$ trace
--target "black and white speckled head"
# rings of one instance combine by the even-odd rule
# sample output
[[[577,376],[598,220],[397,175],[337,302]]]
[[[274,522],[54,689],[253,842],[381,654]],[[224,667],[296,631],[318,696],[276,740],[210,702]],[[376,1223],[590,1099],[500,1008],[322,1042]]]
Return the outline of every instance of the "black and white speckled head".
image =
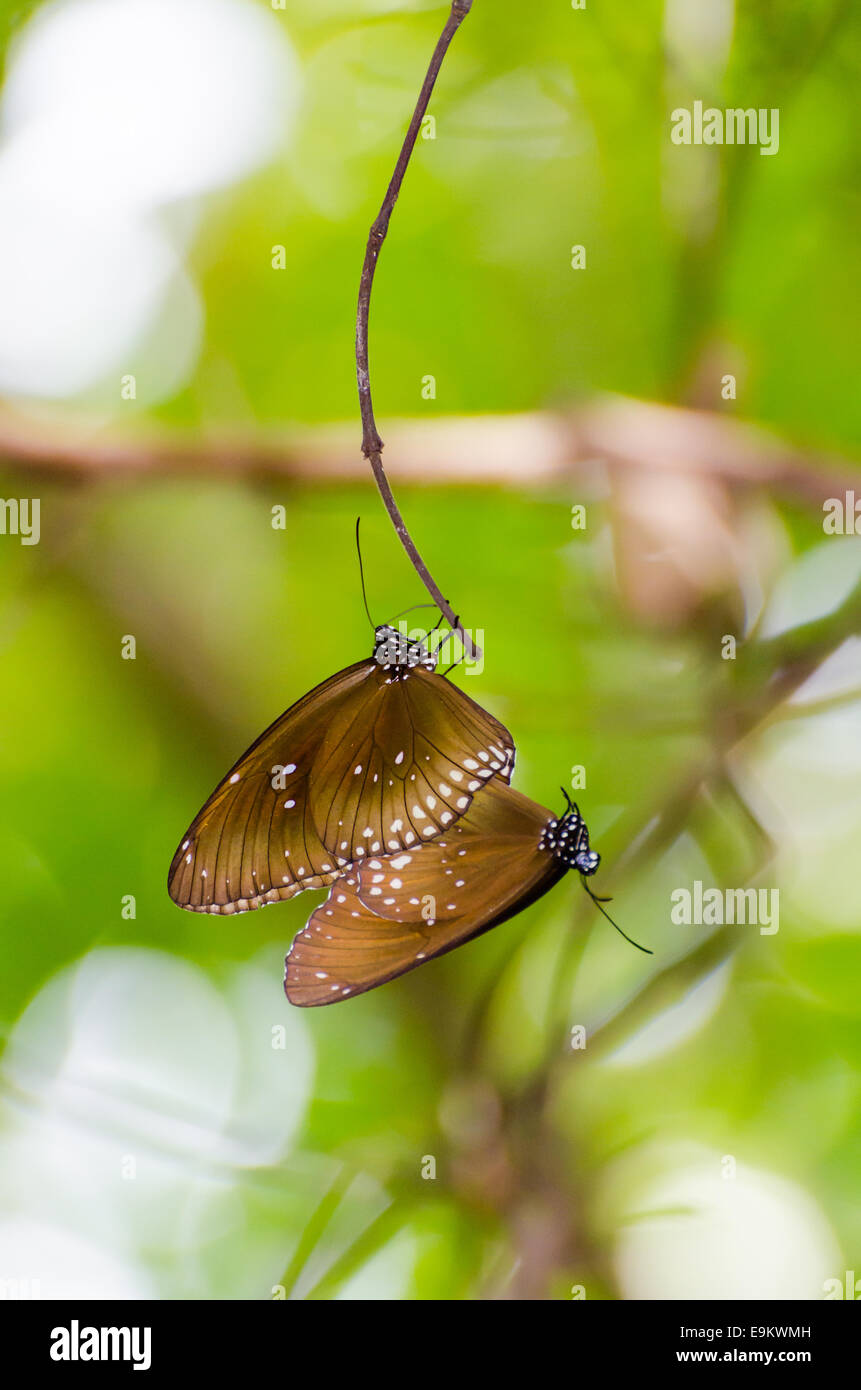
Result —
[[[581,885],[600,912],[627,942],[646,954],[652,954],[651,950],[641,945],[626,934],[602,905],[611,899],[597,897],[586,880],[596,873],[600,863],[600,855],[590,848],[588,829],[577,807],[563,787],[562,791],[567,803],[567,810],[560,818],[550,820],[543,829],[539,848],[548,850],[568,868],[577,871],[581,876]]]
[[[420,667],[434,672],[437,662],[436,655],[428,650],[426,642],[410,640],[403,632],[389,625],[381,625],[375,629],[375,643],[373,658],[383,669],[392,673],[393,678],[397,679],[410,670]]]
[[[588,828],[575,803],[569,803],[569,808],[561,818],[552,820],[545,826],[539,847],[549,850],[569,868],[585,876],[592,876],[600,865],[600,855],[590,847]]]

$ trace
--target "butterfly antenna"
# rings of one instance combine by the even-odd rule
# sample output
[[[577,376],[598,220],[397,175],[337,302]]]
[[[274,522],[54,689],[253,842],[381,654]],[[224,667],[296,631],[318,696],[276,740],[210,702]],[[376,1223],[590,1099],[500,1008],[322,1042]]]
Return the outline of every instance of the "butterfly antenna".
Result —
[[[610,899],[602,899],[596,896],[589,887],[585,879],[581,875],[581,883],[585,891],[592,900],[598,909],[624,939],[637,949],[646,954],[654,954],[651,950],[639,944],[626,934],[610,915],[602,905],[603,901],[610,901]]]
[[[576,806],[572,802],[566,789],[563,785],[560,789],[566,801],[567,805],[569,811],[576,810]]]
[[[361,549],[360,540],[360,522],[361,518],[357,516],[355,533],[362,594],[365,610],[371,627],[376,631],[376,627],[370,613],[367,599]]]

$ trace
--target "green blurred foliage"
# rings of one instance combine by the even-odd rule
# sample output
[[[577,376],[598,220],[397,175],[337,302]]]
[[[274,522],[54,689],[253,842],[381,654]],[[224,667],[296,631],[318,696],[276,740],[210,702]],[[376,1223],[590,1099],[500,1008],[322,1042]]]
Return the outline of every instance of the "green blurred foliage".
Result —
[[[764,881],[781,884],[781,932],[769,938],[746,928],[721,992],[679,1040],[643,1062],[609,1062],[600,1035],[705,933],[669,922],[669,892],[692,879],[744,884],[759,854],[756,829],[725,788],[699,822],[691,809],[656,859],[613,876],[630,825],[645,826],[710,753],[718,719],[744,683],[718,661],[707,615],[672,630],[639,622],[616,581],[609,500],[591,497],[587,532],[569,527],[578,487],[398,487],[395,456],[390,474],[420,550],[466,617],[484,627],[485,672],[455,678],[515,732],[519,788],[554,808],[574,763],[589,769],[583,803],[624,928],[656,952],[647,961],[613,934],[572,881],[497,932],[375,993],[301,1019],[314,1055],[314,1082],[296,1135],[275,1157],[211,1173],[187,1154],[186,1171],[208,1183],[204,1222],[181,1256],[166,1236],[138,1242],[132,1256],[164,1296],[265,1297],[294,1257],[333,1181],[344,1194],[294,1270],[296,1296],[475,1298],[505,1286],[522,1246],[520,1202],[552,1185],[582,1233],[582,1247],[549,1266],[546,1296],[618,1296],[613,1257],[623,1224],[638,1212],[638,1187],[617,1176],[628,1155],[693,1143],[794,1180],[818,1202],[851,1269],[859,1256],[859,931],[857,758],[799,768],[782,727],[762,757],[799,779],[812,812],[843,808],[833,834],[813,839],[818,900],[788,837]],[[859,14],[843,4],[739,5],[725,71],[671,50],[658,3],[572,9],[476,0],[432,101],[438,139],[420,142],[381,260],[373,311],[372,370],[381,431],[388,417],[519,411],[574,404],[601,390],[734,410],[821,450],[859,448],[861,419],[850,369],[858,336],[846,289],[858,280],[857,159],[849,116],[856,88]],[[0,1019],[7,1039],[40,990],[91,952],[143,947],[191,964],[221,992],[251,957],[271,988],[245,1059],[257,1066],[288,1007],[280,990],[283,953],[310,910],[306,898],[236,919],[177,912],[165,893],[165,874],[181,830],[242,747],[299,694],[368,651],[351,530],[361,512],[371,609],[381,619],[422,596],[369,483],[347,487],[285,481],[137,477],[75,486],[43,478],[41,546],[0,545],[0,641],[3,657]],[[194,374],[180,394],[139,417],[208,434],[224,427],[357,420],[351,350],[356,286],[363,248],[441,16],[438,6],[373,16],[360,5],[302,4],[278,15],[301,54],[306,90],[300,126],[274,166],[211,202],[190,262],[206,299],[206,339]],[[781,151],[675,149],[668,141],[669,110],[694,100],[781,107]],[[821,516],[777,495],[761,499],[790,566],[822,542]],[[739,371],[741,402],[701,399],[704,363]],[[709,216],[690,194],[695,163],[709,163]],[[566,1044],[575,1021],[597,1038],[582,1054]],[[588,246],[588,271],[571,271],[571,244]],[[826,750],[833,733],[813,715],[804,722]],[[30,482],[7,473],[4,495],[29,495]],[[287,272],[271,270],[270,247],[287,246]],[[119,659],[125,633],[137,636],[137,660]],[[274,504],[287,505],[287,531],[270,526]],[[436,1156],[437,1180],[421,1179],[422,1156]],[[420,398],[424,374],[437,377],[437,399]],[[12,7],[0,28],[6,39],[23,11]],[[138,900],[133,922],[119,913],[127,893]],[[858,740],[857,702],[844,737]],[[758,766],[755,736],[743,759]]]

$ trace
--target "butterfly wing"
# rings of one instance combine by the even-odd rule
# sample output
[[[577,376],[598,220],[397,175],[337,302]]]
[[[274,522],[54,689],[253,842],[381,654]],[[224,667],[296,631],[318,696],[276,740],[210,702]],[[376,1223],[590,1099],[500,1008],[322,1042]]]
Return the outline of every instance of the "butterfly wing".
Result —
[[[337,673],[290,708],[247,750],[215,790],[189,828],[174,856],[168,879],[169,894],[179,906],[200,912],[236,913],[291,897],[301,889],[324,887],[342,875],[351,862],[429,840],[461,816],[490,777],[510,777],[514,759],[513,741],[504,726],[441,676],[419,667],[393,675],[371,658]]]
[[[193,911],[231,914],[289,898],[302,889],[324,887],[342,874],[350,861],[325,847],[310,809],[308,789],[311,773],[333,713],[355,699],[378,665],[367,659],[340,672],[310,692],[275,721],[241,757],[212,794],[190,826],[174,856],[167,879],[170,896],[179,906]]]
[[[409,848],[434,838],[455,823],[468,809],[474,797],[490,778],[510,779],[515,755],[513,740],[505,726],[438,673],[417,667],[393,676],[380,666],[334,713],[315,767],[311,787],[311,809],[322,840],[331,850],[352,861]]]
[[[332,1003],[378,986],[496,926],[544,894],[566,871],[559,859],[539,847],[543,828],[552,814],[493,777],[465,815],[439,838],[394,854],[369,858],[332,886],[327,901],[313,913],[286,957],[285,991],[290,1002],[304,1007]]]

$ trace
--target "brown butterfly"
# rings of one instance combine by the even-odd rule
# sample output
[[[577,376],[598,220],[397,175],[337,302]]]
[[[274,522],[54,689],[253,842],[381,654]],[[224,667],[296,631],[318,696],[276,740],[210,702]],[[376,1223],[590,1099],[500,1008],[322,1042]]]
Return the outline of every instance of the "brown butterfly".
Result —
[[[455,824],[490,778],[510,779],[516,752],[508,729],[436,671],[436,655],[425,642],[408,640],[395,627],[376,627],[373,656],[333,675],[282,714],[239,759],[192,822],[173,858],[168,877],[169,896],[181,907],[198,912],[237,913],[291,897],[302,889],[324,887],[340,877],[353,863],[398,850],[411,850]]]
[[[312,914],[286,957],[285,991],[290,1002],[301,1006],[327,1005],[379,986],[495,927],[540,898],[572,868],[580,873],[584,888],[604,912],[585,880],[599,868],[600,856],[590,848],[588,828],[573,802],[560,818],[494,777],[463,818],[431,842],[393,854],[369,857],[331,888],[327,901]]]

